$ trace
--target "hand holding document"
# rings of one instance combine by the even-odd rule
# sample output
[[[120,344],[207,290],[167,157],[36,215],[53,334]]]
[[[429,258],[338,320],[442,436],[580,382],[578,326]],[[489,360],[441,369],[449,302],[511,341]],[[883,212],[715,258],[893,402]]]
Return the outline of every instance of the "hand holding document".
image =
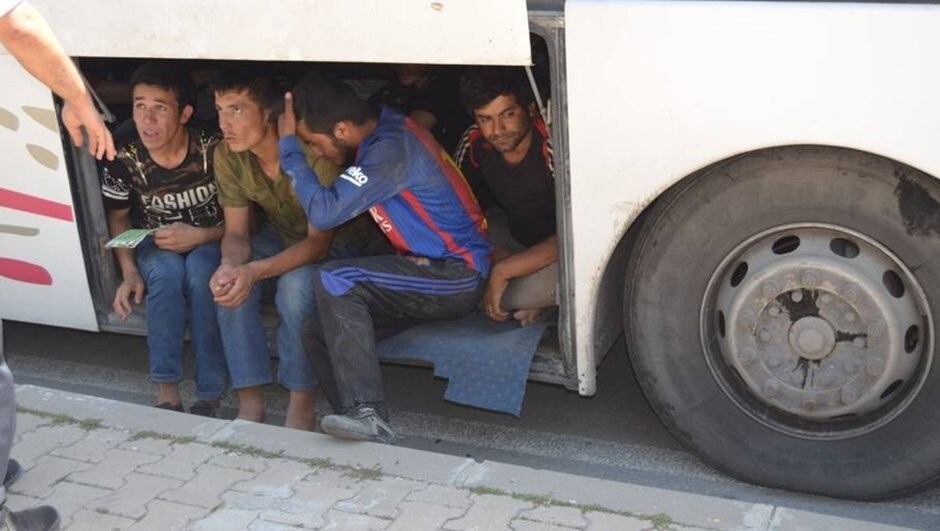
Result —
[[[130,229],[112,238],[106,244],[106,248],[137,248],[135,247],[156,229]]]

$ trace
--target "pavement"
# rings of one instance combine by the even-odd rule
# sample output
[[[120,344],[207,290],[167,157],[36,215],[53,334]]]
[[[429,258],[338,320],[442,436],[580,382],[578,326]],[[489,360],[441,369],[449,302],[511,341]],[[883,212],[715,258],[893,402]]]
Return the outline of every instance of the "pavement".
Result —
[[[16,439],[12,454],[26,471],[8,492],[8,507],[17,510],[43,504],[55,505],[62,516],[63,529],[100,531],[113,529],[196,530],[400,529],[405,530],[665,530],[734,529],[755,530],[824,529],[883,530],[900,528],[785,507],[682,492],[373,443],[343,441],[321,434],[235,420],[212,419],[30,385],[17,386],[18,418]]]

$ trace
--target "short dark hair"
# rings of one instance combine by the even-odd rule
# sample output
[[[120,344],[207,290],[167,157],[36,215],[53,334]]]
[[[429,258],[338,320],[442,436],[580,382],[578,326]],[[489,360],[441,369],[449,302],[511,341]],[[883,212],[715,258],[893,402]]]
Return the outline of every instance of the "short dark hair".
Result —
[[[292,90],[295,111],[298,119],[303,121],[307,128],[316,133],[331,134],[335,125],[340,122],[349,121],[359,126],[377,115],[376,109],[357,95],[353,87],[346,82],[330,74],[319,72],[312,72],[303,78]]]
[[[512,95],[521,106],[528,107],[534,100],[527,76],[521,68],[515,67],[475,67],[465,70],[460,79],[459,88],[461,102],[471,116],[475,110],[488,104],[501,95]]]
[[[184,109],[186,105],[195,106],[195,95],[192,82],[188,72],[179,65],[161,61],[145,62],[133,72],[130,79],[131,90],[141,84],[159,87],[174,92],[178,103],[180,112]]]
[[[228,70],[221,73],[211,85],[212,91],[216,94],[231,92],[247,92],[248,97],[257,104],[262,110],[270,113],[269,122],[276,123],[277,118],[283,111],[283,101],[287,86],[271,78],[254,76],[240,71]]]

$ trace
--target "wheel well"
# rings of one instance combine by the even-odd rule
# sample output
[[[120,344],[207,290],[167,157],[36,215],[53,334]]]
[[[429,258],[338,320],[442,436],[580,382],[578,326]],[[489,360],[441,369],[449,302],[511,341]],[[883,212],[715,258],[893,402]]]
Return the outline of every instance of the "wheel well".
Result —
[[[643,231],[644,221],[656,205],[670,197],[677,190],[681,189],[717,168],[739,159],[751,157],[772,157],[773,151],[798,147],[815,149],[824,148],[831,149],[833,156],[849,156],[854,154],[879,157],[897,165],[901,174],[906,169],[918,169],[905,163],[878,154],[840,146],[802,145],[780,145],[741,153],[713,162],[686,175],[651,197],[644,207],[620,229],[621,236],[606,262],[594,306],[594,348],[595,366],[599,365],[614,344],[623,335],[623,281],[637,237]],[[907,194],[910,208],[903,212],[907,224],[912,230],[940,232],[940,201],[932,197],[927,190],[915,186],[916,189],[899,188],[899,193]]]

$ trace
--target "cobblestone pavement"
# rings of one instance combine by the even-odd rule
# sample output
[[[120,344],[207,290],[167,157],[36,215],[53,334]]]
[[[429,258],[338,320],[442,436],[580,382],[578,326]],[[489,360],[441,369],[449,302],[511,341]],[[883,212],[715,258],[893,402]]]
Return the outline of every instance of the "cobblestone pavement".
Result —
[[[116,529],[171,530],[291,530],[304,529],[475,530],[504,529],[522,530],[763,529],[887,529],[891,527],[763,504],[755,504],[608,481],[493,462],[483,462],[386,445],[340,441],[324,435],[238,421],[215,420],[32,386],[17,387],[19,410],[14,456],[26,471],[9,492],[7,504],[14,510],[42,504],[53,504],[62,515],[63,529],[98,531]]]

